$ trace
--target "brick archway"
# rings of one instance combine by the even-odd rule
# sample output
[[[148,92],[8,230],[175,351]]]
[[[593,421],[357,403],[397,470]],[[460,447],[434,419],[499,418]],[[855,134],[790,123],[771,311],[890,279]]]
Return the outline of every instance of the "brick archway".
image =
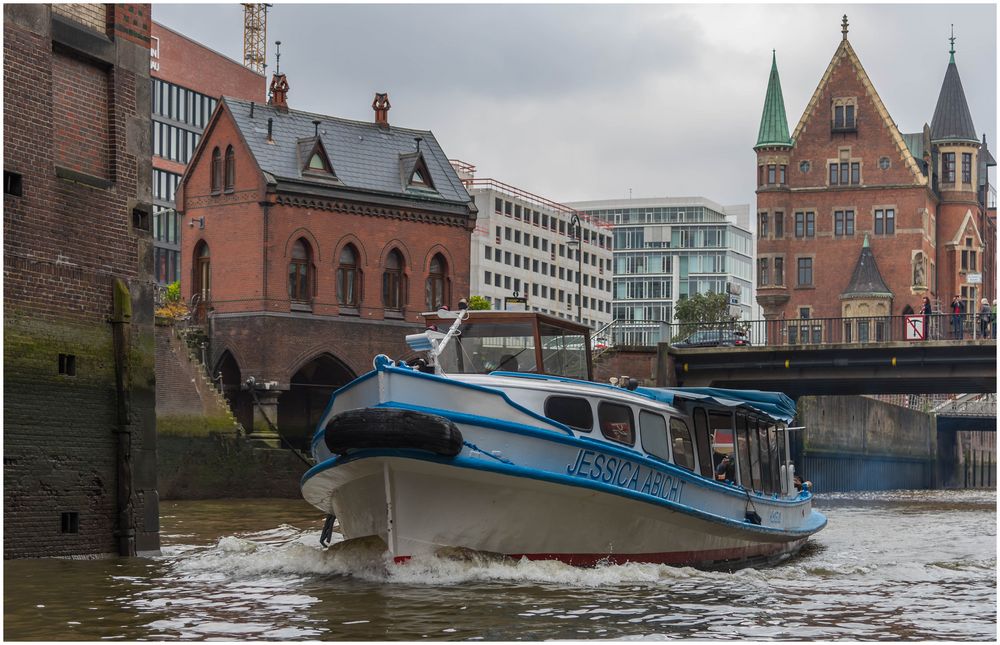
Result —
[[[278,426],[283,436],[299,449],[307,450],[316,427],[328,405],[330,396],[335,390],[353,380],[356,375],[345,362],[328,353],[321,353],[299,367],[290,379],[289,390],[283,393],[278,402]]]

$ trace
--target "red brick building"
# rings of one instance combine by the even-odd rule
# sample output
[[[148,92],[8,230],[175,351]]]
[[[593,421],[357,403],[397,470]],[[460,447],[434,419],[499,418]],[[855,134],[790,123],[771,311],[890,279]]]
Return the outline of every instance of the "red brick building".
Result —
[[[380,352],[399,357],[408,353],[403,336],[423,327],[419,313],[447,305],[454,308],[459,298],[468,295],[470,239],[476,216],[475,206],[432,133],[389,124],[387,95],[375,95],[375,122],[359,122],[289,109],[286,100],[288,85],[284,75],[275,74],[270,105],[223,97],[183,178],[176,203],[183,214],[182,273],[183,297],[196,301],[210,331],[212,373],[219,372],[241,423],[256,433],[267,427],[259,411],[302,442],[309,436],[333,389],[371,368],[372,357]],[[250,375],[258,385],[252,394],[245,387]]]
[[[152,114],[154,275],[159,284],[168,284],[180,279],[180,240],[184,232],[174,208],[175,191],[186,166],[193,154],[220,97],[224,95],[250,100],[262,101],[265,97],[266,84],[264,76],[217,52],[153,21],[150,45],[151,106]]]
[[[4,9],[4,558],[143,553],[159,551],[154,400],[152,246],[150,231],[149,4],[5,4]]]
[[[931,123],[915,134],[903,134],[897,127],[849,43],[846,15],[839,44],[793,133],[789,135],[777,67],[773,62],[757,144],[758,298],[766,318],[803,319],[896,315],[918,309],[923,295],[945,307],[956,293],[966,300],[970,312],[976,309],[975,297],[995,298],[995,222],[987,217],[988,167],[996,163],[975,131],[952,52]],[[858,290],[856,266],[861,262],[876,288],[870,293]],[[783,342],[820,342],[817,324]],[[984,284],[975,285],[968,275],[983,273]]]

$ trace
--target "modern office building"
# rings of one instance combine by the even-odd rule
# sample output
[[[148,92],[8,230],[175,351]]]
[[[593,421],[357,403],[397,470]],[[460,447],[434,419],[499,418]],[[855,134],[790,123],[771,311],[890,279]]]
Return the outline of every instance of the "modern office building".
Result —
[[[996,222],[988,214],[995,205],[995,192],[989,181],[989,169],[996,163],[975,128],[959,75],[953,41],[930,122],[911,134],[900,131],[848,40],[848,20],[844,15],[837,47],[794,130],[789,131],[775,58],[772,63],[755,151],[757,156],[758,298],[768,319],[813,320],[824,318],[882,318],[918,310],[923,296],[944,308],[958,294],[971,313],[982,296],[992,300],[996,293]],[[924,86],[928,116],[936,89],[927,70],[915,71],[904,65],[899,69]],[[859,288],[849,268],[869,257],[872,286]],[[822,325],[812,323],[810,334],[786,332],[786,342],[824,342]],[[860,329],[845,320],[844,339],[879,339],[879,330]]]
[[[153,197],[154,277],[160,285],[180,280],[180,240],[182,233],[179,217],[174,208],[175,191],[187,164],[191,158],[220,96],[224,95],[264,102],[266,85],[265,76],[160,24],[153,22],[150,49],[150,58],[153,164]]]
[[[478,209],[478,220],[472,236],[470,279],[470,294],[489,298],[494,309],[503,309],[509,298],[525,298],[525,309],[581,322],[598,332],[612,320],[611,292],[612,259],[610,226],[567,206],[489,178],[475,179],[475,166],[452,160]]]
[[[618,344],[652,346],[664,339],[662,323],[672,323],[677,301],[697,293],[726,293],[730,285],[740,285],[731,311],[743,320],[754,317],[753,260],[754,241],[750,226],[749,205],[723,206],[702,197],[656,198],[571,202],[567,206],[585,213],[604,225],[613,227],[613,319],[617,321],[614,340]]]

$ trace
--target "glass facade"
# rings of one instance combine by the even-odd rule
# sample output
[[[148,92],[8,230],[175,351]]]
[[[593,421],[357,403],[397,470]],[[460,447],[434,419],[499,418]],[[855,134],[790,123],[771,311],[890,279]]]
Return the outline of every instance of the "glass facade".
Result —
[[[713,207],[699,200],[689,204],[656,204],[644,199],[644,205],[635,205],[637,200],[624,200],[620,202],[579,203],[570,205],[614,227],[614,271],[612,279],[613,317],[617,322],[614,343],[649,346],[660,342],[666,332],[665,324],[672,324],[676,302],[697,293],[725,293],[729,282],[743,287],[737,303],[741,318],[748,318],[754,301],[753,282],[754,240],[748,225],[737,225],[732,215],[721,206]]]
[[[154,157],[186,165],[190,161],[218,101],[214,98],[153,77],[151,81],[152,95],[152,108],[151,137]],[[169,284],[180,279],[180,234],[179,217],[174,209],[175,192],[182,175],[154,168],[153,173],[153,199],[154,275],[157,282],[162,285]]]

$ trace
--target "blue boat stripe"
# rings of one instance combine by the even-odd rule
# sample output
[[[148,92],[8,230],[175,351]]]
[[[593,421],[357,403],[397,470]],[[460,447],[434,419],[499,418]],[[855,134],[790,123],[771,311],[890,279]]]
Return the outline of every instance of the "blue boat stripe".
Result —
[[[452,459],[412,450],[364,450],[339,460],[331,459],[315,466],[304,475],[302,480],[303,486],[308,479],[330,468],[371,457],[396,457],[431,462],[458,467],[538,480],[557,484],[587,488],[659,506],[704,520],[743,530],[772,536],[785,535],[792,537],[806,537],[823,528],[828,523],[824,516],[813,513],[823,521],[817,526],[801,529],[780,529],[751,524],[742,520],[735,520],[696,509],[692,507],[667,500],[643,492],[619,487],[600,481],[575,477],[512,464],[488,462],[460,455]]]
[[[493,418],[441,409],[391,401],[378,404],[371,407],[401,409],[441,416],[456,423],[497,430],[570,446],[577,449],[592,449],[634,461],[653,470],[665,473],[697,486],[713,488],[741,498],[746,497],[747,493],[743,488],[709,479],[674,464],[650,457],[640,451],[597,440],[587,436],[564,436],[541,428]],[[758,495],[751,491],[751,499],[787,505],[796,504],[795,500],[788,500]]]

